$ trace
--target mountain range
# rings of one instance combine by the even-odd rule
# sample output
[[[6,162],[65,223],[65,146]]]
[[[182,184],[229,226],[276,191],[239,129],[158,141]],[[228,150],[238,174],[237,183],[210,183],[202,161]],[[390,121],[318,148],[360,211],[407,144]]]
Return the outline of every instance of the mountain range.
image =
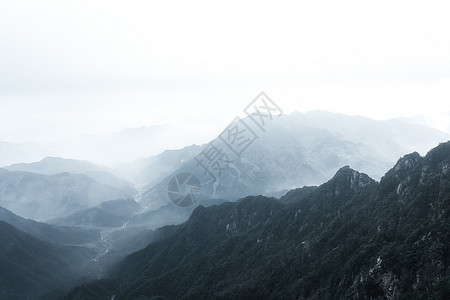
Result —
[[[6,222],[15,227],[19,230],[31,235],[41,240],[62,245],[80,245],[97,241],[100,237],[99,231],[95,229],[90,229],[65,226],[53,226],[45,223],[37,222],[33,220],[23,218],[0,206],[0,221]]]
[[[69,159],[58,157],[46,157],[40,161],[31,163],[18,163],[3,167],[5,169],[11,171],[18,171],[42,174],[47,175],[54,175],[62,173],[81,174],[85,175],[93,179],[99,183],[108,185],[116,188],[126,193],[130,197],[134,196],[137,192],[134,186],[134,184],[122,178],[122,176],[115,171],[113,169],[98,165],[88,161]]]
[[[203,200],[223,199],[236,200],[247,195],[272,195],[277,192],[303,186],[320,184],[332,176],[342,165],[349,165],[368,174],[377,180],[395,163],[396,159],[405,153],[416,151],[424,153],[440,142],[448,140],[450,135],[426,126],[414,124],[400,120],[379,121],[357,116],[353,117],[321,111],[306,113],[295,113],[278,117],[266,124],[263,131],[248,118],[243,120],[247,128],[243,127],[240,121],[231,124],[229,128],[240,127],[255,135],[246,136],[248,139],[255,137],[245,150],[238,155],[233,152],[229,142],[223,137],[230,132],[225,131],[217,138],[200,148],[190,147],[166,153],[148,160],[148,166],[159,175],[159,182],[153,177],[148,176],[147,184],[142,190],[141,204],[149,209],[153,210],[170,202],[167,192],[169,181],[178,174],[184,173],[193,174],[201,183]],[[209,160],[207,153],[216,155],[215,162]],[[145,182],[144,177],[140,176],[140,180]],[[158,172],[161,168],[167,172]],[[167,170],[172,171],[168,176]]]
[[[339,169],[332,179],[319,186],[293,189],[280,199],[252,195],[237,201],[208,207],[198,206],[187,222],[176,227],[175,232],[130,255],[111,269],[107,279],[86,283],[71,290],[63,299],[300,299],[449,299],[450,293],[450,141],[433,148],[424,158],[416,152],[402,157],[378,182],[347,166]]]
[[[235,121],[211,143],[170,150],[113,168],[101,166],[88,161],[49,157],[36,162],[14,164],[0,169],[0,223],[3,236],[0,255],[6,268],[4,273],[0,272],[1,298],[86,299],[165,299],[205,299],[210,298],[253,299],[270,298],[285,299],[386,298],[395,299],[416,297],[446,299],[448,295],[448,246],[449,142],[440,145],[422,157],[432,146],[449,139],[448,135],[426,126],[402,119],[382,121],[318,111],[276,117],[260,128],[249,118]],[[175,179],[182,173],[194,175],[200,181],[198,202],[191,206],[179,207],[168,199]],[[243,124],[251,140],[247,147],[237,154],[232,139],[236,128]],[[158,128],[124,131],[123,138],[137,139]],[[200,164],[214,157],[223,168],[215,169],[212,160],[206,168]],[[59,272],[65,272],[66,276],[49,283]],[[46,270],[44,263],[53,255],[55,259]],[[13,285],[13,280],[27,285]],[[400,159],[403,154],[418,150]]]
[[[107,185],[99,183],[93,179],[85,175],[80,174],[62,173],[54,175],[46,175],[26,172],[10,171],[4,169],[0,169],[0,205],[23,217],[35,219],[47,219],[67,215],[77,210],[100,204],[105,201],[116,199],[122,199],[128,197],[127,193],[123,191]]]
[[[174,126],[170,125],[156,125],[136,128],[129,128],[113,133],[93,134],[89,135],[71,136],[54,141],[53,140],[37,142],[33,141],[27,142],[14,142],[0,141],[0,167],[2,167],[16,163],[24,163],[35,162],[49,156],[64,157],[68,157],[92,161],[104,165],[113,165],[133,161],[141,157],[146,157],[155,155],[167,149],[177,149],[193,143],[199,143],[203,140],[198,133]]]
[[[93,212],[103,213],[99,206],[102,202],[121,199],[135,199],[146,213],[131,220],[131,216],[118,218],[110,223],[148,224],[149,228],[182,222],[188,218],[192,210],[180,208],[172,204],[167,193],[169,181],[178,174],[186,173],[195,175],[201,183],[201,203],[206,206],[215,204],[220,199],[235,200],[248,195],[273,195],[280,196],[287,191],[300,186],[316,185],[328,180],[342,165],[349,165],[379,180],[400,155],[413,151],[424,153],[439,142],[449,139],[448,135],[426,126],[399,119],[379,121],[361,117],[353,117],[321,111],[295,113],[278,117],[267,123],[263,132],[248,118],[243,120],[257,137],[240,155],[234,154],[222,137],[201,146],[193,145],[176,150],[167,150],[155,156],[139,159],[112,169],[86,161],[49,157],[38,162],[14,164],[3,168],[11,172],[2,171],[0,175],[5,178],[0,185],[0,205],[24,217],[38,219],[57,219],[60,225],[66,225],[64,218],[73,215],[70,224],[79,224],[81,220],[91,220]],[[212,145],[221,151],[222,159],[227,158],[228,162],[222,164],[221,174],[214,180],[198,163],[199,159],[206,158],[205,153]],[[128,130],[118,135],[136,138],[150,131],[154,135],[158,128],[144,128],[140,130]],[[218,173],[214,164],[209,168]]]

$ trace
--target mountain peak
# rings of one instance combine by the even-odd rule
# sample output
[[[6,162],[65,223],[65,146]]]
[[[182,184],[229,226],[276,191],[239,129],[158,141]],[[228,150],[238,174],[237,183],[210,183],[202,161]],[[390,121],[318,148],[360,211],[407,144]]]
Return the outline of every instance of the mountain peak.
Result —
[[[346,174],[350,172],[357,172],[357,171],[353,169],[348,165],[346,165],[342,167],[337,171],[335,176],[342,174]]]
[[[450,140],[446,142],[440,143],[438,146],[432,149],[427,153],[426,158],[428,160],[434,162],[438,162],[443,163],[441,162],[447,161],[447,163],[450,159]]]
[[[334,186],[335,184],[336,189],[345,189],[349,188],[352,190],[358,189],[367,186],[367,185],[377,183],[372,179],[367,174],[361,173],[351,168],[350,166],[346,165],[338,170],[334,177],[330,181]]]
[[[422,156],[417,152],[413,152],[404,156],[398,160],[394,167],[394,169],[396,173],[401,172],[403,172],[411,170],[422,160]]]

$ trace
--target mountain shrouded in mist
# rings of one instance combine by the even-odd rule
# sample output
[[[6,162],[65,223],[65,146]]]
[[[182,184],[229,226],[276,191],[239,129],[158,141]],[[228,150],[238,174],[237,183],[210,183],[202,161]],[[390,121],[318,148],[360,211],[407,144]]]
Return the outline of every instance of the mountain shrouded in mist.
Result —
[[[127,198],[128,196],[125,192],[104,184],[101,184],[86,175],[78,174],[62,173],[54,175],[47,175],[25,172],[14,172],[0,169],[0,205],[23,217],[35,219],[46,219],[69,214],[80,209],[99,204],[104,201]]]
[[[77,287],[67,294],[65,299],[213,299],[449,299],[450,292],[450,142],[446,142],[433,149],[424,157],[414,153],[402,157],[383,177],[379,183],[364,174],[347,167],[341,168],[332,179],[320,186],[292,190],[279,200],[260,196],[244,198],[235,203],[227,203],[206,208],[201,206],[196,209],[187,222],[179,226],[172,235],[128,256],[110,271],[109,280],[97,281]]]
[[[195,300],[210,299],[363,300],[450,300],[450,1],[264,1],[74,1],[0,1],[0,300]]]
[[[101,299],[165,298],[170,299],[275,299],[408,298],[418,295],[425,298],[446,299],[448,295],[449,271],[448,201],[450,192],[450,142],[439,145],[423,157],[417,152],[398,158],[411,150],[423,153],[433,145],[449,138],[446,134],[422,125],[413,125],[403,120],[379,121],[324,112],[296,113],[274,119],[261,132],[253,127],[257,136],[246,149],[237,155],[230,151],[224,136],[202,146],[193,145],[121,165],[115,169],[103,167],[87,161],[48,157],[38,162],[16,164],[0,169],[0,220],[8,223],[0,226],[4,238],[1,250],[6,272],[1,274],[2,298]],[[181,209],[168,200],[169,182],[179,173],[195,174],[201,181],[202,198],[193,206]],[[208,151],[220,150],[214,154],[228,164],[213,183],[206,175],[212,169],[199,168],[199,159],[211,157]],[[281,199],[253,195],[284,195]],[[16,280],[27,287],[12,284],[7,280]],[[60,272],[67,274],[49,283]],[[47,220],[47,225],[33,220]],[[27,246],[39,249],[33,253]]]
[[[38,162],[28,163],[19,163],[4,167],[3,168],[10,171],[18,171],[50,175],[54,175],[62,173],[81,174],[88,176],[95,180],[99,183],[108,185],[121,190],[127,194],[130,197],[134,196],[137,192],[132,183],[121,178],[120,175],[116,175],[117,172],[112,169],[95,164],[88,161],[61,158],[59,157],[47,157]]]
[[[378,180],[402,154],[414,151],[425,153],[435,145],[449,139],[449,135],[426,126],[412,124],[399,120],[379,121],[361,117],[353,117],[321,111],[305,113],[296,113],[279,117],[267,122],[263,132],[253,125],[251,120],[245,119],[246,124],[251,127],[257,137],[239,156],[232,152],[226,140],[217,138],[194,153],[196,149],[191,147],[163,154],[167,159],[158,156],[148,161],[148,173],[153,175],[147,177],[148,185],[143,189],[142,204],[151,209],[155,209],[169,202],[167,194],[167,184],[176,174],[185,173],[194,174],[202,183],[203,194],[204,199],[237,199],[244,196],[261,194],[267,195],[301,186],[319,184],[330,178],[342,165],[349,165],[365,173]],[[208,160],[207,153],[211,154],[219,151],[222,162],[205,165]],[[170,173],[157,171],[164,166],[171,166],[165,170],[174,170]],[[159,183],[155,178],[155,174],[160,174]],[[140,171],[140,180],[145,179]],[[150,173],[153,167],[156,173]],[[179,157],[186,157],[182,161]],[[199,163],[203,158],[203,164]],[[177,156],[175,160],[170,159]]]

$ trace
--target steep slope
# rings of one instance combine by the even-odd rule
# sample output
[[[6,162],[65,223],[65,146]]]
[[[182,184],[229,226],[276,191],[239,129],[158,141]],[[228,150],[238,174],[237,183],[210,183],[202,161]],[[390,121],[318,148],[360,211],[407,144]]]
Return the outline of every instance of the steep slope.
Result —
[[[130,226],[144,227],[148,229],[155,229],[163,226],[179,224],[187,221],[195,208],[195,206],[181,208],[171,204],[166,205],[162,206],[155,210],[148,210],[138,214],[133,215],[126,224]],[[215,199],[212,201],[199,201],[199,203],[197,204],[207,207],[212,205],[216,205],[224,202],[228,202],[228,200],[220,199]]]
[[[46,175],[24,172],[11,172],[0,168],[0,205],[25,218],[40,219],[45,219],[67,215],[77,210],[96,205],[109,200],[128,198],[125,193],[110,186],[98,183],[91,178],[84,175],[65,173],[54,175]]]
[[[10,224],[20,230],[42,240],[58,244],[82,244],[97,241],[100,237],[98,230],[90,229],[82,229],[62,226],[58,227],[23,218],[0,206],[0,220]]]
[[[405,156],[377,183],[369,177],[348,167],[341,168],[331,180],[318,187],[293,190],[280,200],[263,197],[248,197],[235,203],[226,203],[208,208],[198,207],[187,222],[170,237],[150,245],[146,248],[130,255],[111,272],[111,281],[95,282],[72,290],[67,299],[109,297],[120,299],[161,297],[171,299],[449,299],[450,292],[450,141],[438,146],[423,157],[415,153]],[[108,290],[100,290],[106,284],[117,283]]]
[[[27,299],[34,298],[55,288],[67,287],[82,274],[82,269],[86,266],[93,255],[88,249],[76,247],[66,247],[56,246],[38,239],[18,230],[7,223],[0,221],[0,299]]]
[[[192,212],[194,208],[188,208],[184,209],[180,208],[177,208],[170,204],[168,204],[155,210],[149,211],[134,215],[129,221],[128,226],[144,226],[152,229],[172,224],[179,224],[187,220]]]

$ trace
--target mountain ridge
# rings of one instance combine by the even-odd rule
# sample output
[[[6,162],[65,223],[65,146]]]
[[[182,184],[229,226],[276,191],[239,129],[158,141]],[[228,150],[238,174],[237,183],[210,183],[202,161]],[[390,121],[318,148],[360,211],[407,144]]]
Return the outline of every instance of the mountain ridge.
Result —
[[[152,183],[144,187],[142,193],[142,204],[152,211],[170,201],[167,195],[167,186],[171,178],[181,173],[190,173],[197,177],[202,184],[203,196],[211,198],[221,198],[236,200],[247,195],[270,195],[281,190],[288,190],[300,186],[317,185],[332,177],[341,166],[350,165],[378,180],[384,175],[400,156],[414,150],[426,151],[439,142],[449,139],[449,135],[426,126],[414,125],[397,120],[389,121],[380,121],[362,117],[354,117],[322,111],[315,111],[306,113],[295,112],[289,115],[284,115],[267,124],[263,131],[253,128],[257,137],[244,152],[237,156],[230,151],[229,144],[224,138],[217,138],[204,145],[195,153],[189,152],[182,164],[159,177],[159,182],[152,177]],[[214,151],[221,150],[222,158],[226,163],[205,165],[205,161],[209,161],[207,153]],[[251,120],[246,119],[246,124],[252,124]]]
[[[72,244],[81,244],[96,241],[100,236],[97,230],[90,229],[78,230],[76,228],[66,227],[58,227],[28,219],[23,218],[0,206],[0,221],[3,221],[15,227],[19,230],[35,237],[41,240],[63,245]]]
[[[0,221],[0,238],[2,242],[0,245],[0,263],[2,267],[0,270],[0,298],[5,299],[36,299],[42,294],[46,293],[56,288],[68,287],[77,279],[82,275],[83,266],[86,266],[94,254],[88,249],[79,247],[67,246],[57,246],[41,240],[19,230],[13,226],[3,221]]]
[[[258,196],[250,196],[233,203],[225,203],[217,206],[196,208],[188,221],[178,226],[178,230],[172,235],[128,256],[111,271],[109,278],[119,284],[106,295],[119,299],[160,297],[164,299],[350,299],[372,298],[403,299],[449,299],[450,290],[450,141],[431,149],[427,155],[419,159],[416,154],[406,155],[378,182],[348,167],[341,168],[332,179],[315,188],[303,188],[292,191],[279,200]],[[85,289],[99,288],[103,283],[93,282],[86,286],[73,289],[64,299],[75,299],[85,294]],[[397,189],[403,179],[405,191],[399,193]],[[406,177],[400,176],[403,166]]]
[[[82,174],[61,173],[54,175],[47,175],[27,172],[11,171],[4,169],[0,169],[0,205],[17,214],[25,218],[46,219],[64,215],[77,210],[98,204],[105,201],[116,199],[127,198],[126,193],[104,184],[99,183],[90,177]]]

